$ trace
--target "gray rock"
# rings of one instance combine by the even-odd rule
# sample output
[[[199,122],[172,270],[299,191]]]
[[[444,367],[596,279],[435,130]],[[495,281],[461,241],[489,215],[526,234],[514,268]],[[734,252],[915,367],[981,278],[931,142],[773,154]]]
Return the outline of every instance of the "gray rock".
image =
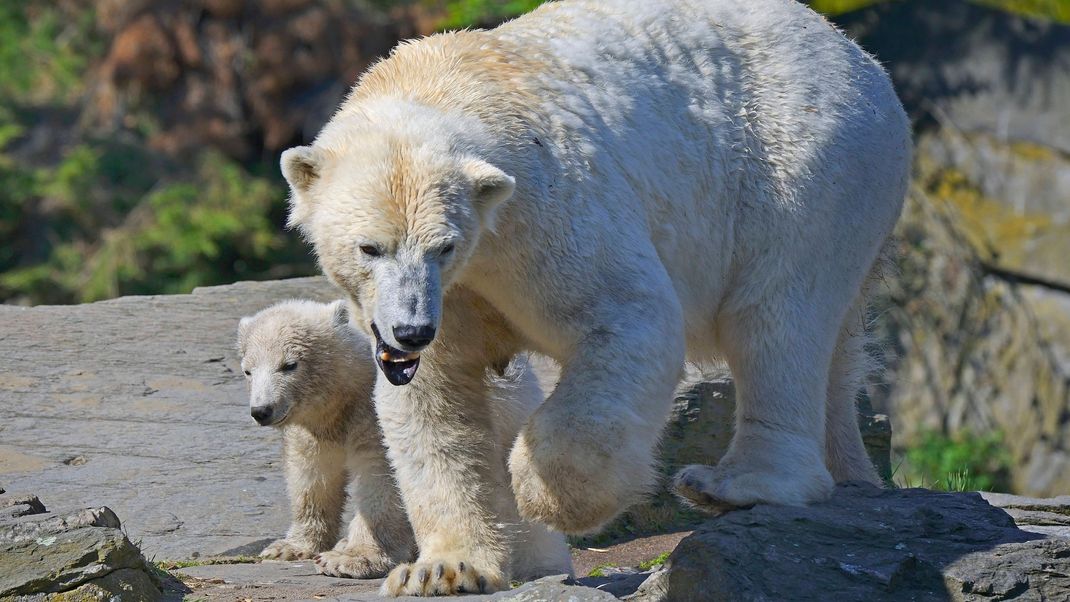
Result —
[[[633,598],[644,600],[724,599],[729,600],[988,600],[1018,596],[1022,599],[1065,599],[1070,596],[1070,542],[1047,538],[1020,530],[1005,512],[990,505],[977,493],[941,493],[918,489],[884,490],[861,484],[839,485],[831,501],[804,508],[764,506],[732,512],[710,521],[683,540],[669,560],[665,574],[655,576]]]
[[[0,496],[0,521],[12,518],[38,514],[46,512],[46,508],[36,495],[30,494],[20,494],[14,493]]]
[[[518,602],[544,602],[551,601],[592,602],[615,601],[617,597],[606,591],[594,588],[576,585],[564,575],[542,578],[526,584],[515,589],[484,597],[489,600],[508,600]]]
[[[984,499],[994,506],[1004,509],[1013,519],[1020,529],[1057,538],[1070,539],[1070,496],[1060,496],[1052,498],[1033,498],[1002,493],[982,492]]]
[[[107,507],[79,510],[66,513],[62,512],[31,515],[4,521],[0,521],[0,543],[14,543],[37,539],[49,535],[82,527],[105,527],[117,529],[121,526],[118,517]]]
[[[0,597],[67,591],[90,581],[102,578],[118,570],[127,569],[145,572],[145,561],[140,552],[118,528],[80,527],[72,530],[39,537],[30,540],[0,543]]]

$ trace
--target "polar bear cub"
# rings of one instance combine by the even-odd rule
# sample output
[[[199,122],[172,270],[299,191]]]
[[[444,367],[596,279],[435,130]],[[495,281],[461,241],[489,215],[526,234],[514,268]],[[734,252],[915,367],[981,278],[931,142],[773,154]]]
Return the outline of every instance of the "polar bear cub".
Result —
[[[398,563],[411,558],[417,547],[386,459],[370,396],[376,377],[367,339],[348,327],[348,313],[343,303],[324,304],[310,301],[286,301],[239,321],[239,346],[242,369],[249,384],[251,416],[262,426],[277,426],[283,434],[283,465],[291,504],[292,523],[285,537],[270,544],[260,555],[265,558],[287,560],[314,558],[318,570],[328,575],[359,578],[380,577]],[[355,480],[355,515],[344,538],[338,540],[348,481]]]
[[[278,427],[283,433],[284,468],[292,511],[292,523],[285,537],[272,543],[261,554],[263,558],[289,560],[313,558],[319,572],[338,577],[369,578],[382,576],[399,563],[411,561],[416,551],[414,537],[387,458],[373,401],[376,373],[370,340],[349,326],[349,313],[344,302],[323,303],[299,300],[281,302],[239,322],[239,345],[242,369],[250,385],[250,414],[261,425]],[[487,379],[495,398],[493,423],[502,463],[523,421],[544,398],[526,358],[514,360],[501,374],[488,373]],[[571,571],[571,560],[563,536],[531,522],[514,525],[511,555],[514,574],[524,579]],[[353,481],[356,511],[345,536],[336,543],[349,481]]]

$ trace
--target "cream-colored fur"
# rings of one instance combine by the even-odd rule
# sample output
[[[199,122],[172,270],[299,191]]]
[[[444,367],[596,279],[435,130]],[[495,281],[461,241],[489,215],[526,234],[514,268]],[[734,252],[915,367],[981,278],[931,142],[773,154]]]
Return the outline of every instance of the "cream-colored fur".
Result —
[[[250,403],[253,409],[269,406],[277,413],[269,424],[280,427],[283,435],[283,466],[291,502],[292,523],[285,537],[269,545],[260,555],[265,558],[287,560],[314,558],[318,571],[335,576],[366,578],[382,576],[397,564],[411,559],[415,552],[415,542],[386,459],[370,396],[373,386],[375,369],[367,339],[349,327],[345,303],[322,304],[310,301],[281,302],[239,322],[239,347],[243,369],[250,384]],[[346,496],[346,485],[354,480],[355,514],[343,539],[338,538]]]
[[[313,144],[284,152],[281,167],[292,188],[291,220],[313,244],[324,272],[349,295],[355,325],[402,352],[422,354],[416,374],[407,385],[376,384],[376,409],[419,546],[418,562],[394,569],[383,588],[389,595],[503,588],[508,581],[507,544],[514,508],[500,500],[511,485],[521,516],[573,533],[595,530],[650,489],[652,453],[684,362],[726,358],[738,385],[735,439],[718,467],[688,466],[676,476],[677,492],[710,509],[761,503],[803,504],[828,497],[835,477],[877,480],[860,447],[853,403],[863,359],[858,335],[862,285],[899,214],[910,166],[909,125],[885,73],[876,62],[808,8],[789,0],[563,0],[495,29],[439,35],[402,45],[365,75]],[[544,352],[562,365],[560,383],[520,430],[506,469],[498,465],[488,419],[494,408],[481,374],[523,349]],[[432,344],[408,345],[396,334],[418,326],[435,334]]]
[[[308,301],[290,301],[277,304],[239,322],[239,346],[243,368],[250,382],[252,408],[268,405],[279,411],[271,424],[282,429],[284,441],[284,466],[294,519],[286,537],[270,544],[261,557],[286,560],[313,558],[319,571],[332,576],[365,578],[381,576],[399,563],[413,559],[416,544],[387,460],[373,406],[374,366],[371,355],[371,342],[351,327],[344,302],[325,304]],[[544,398],[536,377],[523,357],[514,359],[502,372],[483,375],[495,408],[489,419],[499,463],[503,465],[510,445],[524,420]],[[518,520],[507,528],[515,535],[508,541],[513,573],[529,578],[571,572],[571,561],[563,535]],[[354,482],[356,512],[344,537],[335,545],[349,481]],[[506,490],[505,504],[516,505]]]

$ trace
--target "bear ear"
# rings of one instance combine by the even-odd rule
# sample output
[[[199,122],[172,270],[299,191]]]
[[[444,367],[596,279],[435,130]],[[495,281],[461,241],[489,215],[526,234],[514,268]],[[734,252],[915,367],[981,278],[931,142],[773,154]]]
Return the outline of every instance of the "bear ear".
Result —
[[[291,206],[287,226],[292,227],[298,225],[304,221],[310,211],[308,193],[310,189],[319,177],[321,164],[321,157],[319,152],[311,146],[299,146],[287,150],[282,153],[280,161],[281,171],[291,188],[292,193],[290,202]]]
[[[238,349],[240,355],[244,355],[244,351],[249,333],[253,322],[252,317],[247,317],[240,318],[238,329]]]
[[[483,160],[471,160],[464,165],[464,173],[469,179],[473,187],[473,197],[479,211],[489,229],[493,228],[495,210],[504,202],[511,198],[515,189],[515,179],[498,168]]]
[[[349,315],[348,306],[345,300],[340,299],[333,302],[328,306],[331,312],[331,317],[332,325],[337,329],[349,329]]]

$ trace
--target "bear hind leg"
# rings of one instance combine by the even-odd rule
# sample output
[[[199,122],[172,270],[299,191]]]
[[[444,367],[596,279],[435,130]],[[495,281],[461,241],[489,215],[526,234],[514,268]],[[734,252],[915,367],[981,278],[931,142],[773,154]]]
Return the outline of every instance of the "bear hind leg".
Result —
[[[828,325],[839,322],[815,309],[822,304],[787,299],[779,303],[754,306],[720,317],[720,338],[737,387],[736,428],[729,449],[717,466],[691,465],[680,470],[674,478],[674,490],[685,500],[704,510],[716,513],[760,503],[801,505],[826,499],[831,493],[834,482],[825,464],[825,411],[829,368],[837,329]]]

